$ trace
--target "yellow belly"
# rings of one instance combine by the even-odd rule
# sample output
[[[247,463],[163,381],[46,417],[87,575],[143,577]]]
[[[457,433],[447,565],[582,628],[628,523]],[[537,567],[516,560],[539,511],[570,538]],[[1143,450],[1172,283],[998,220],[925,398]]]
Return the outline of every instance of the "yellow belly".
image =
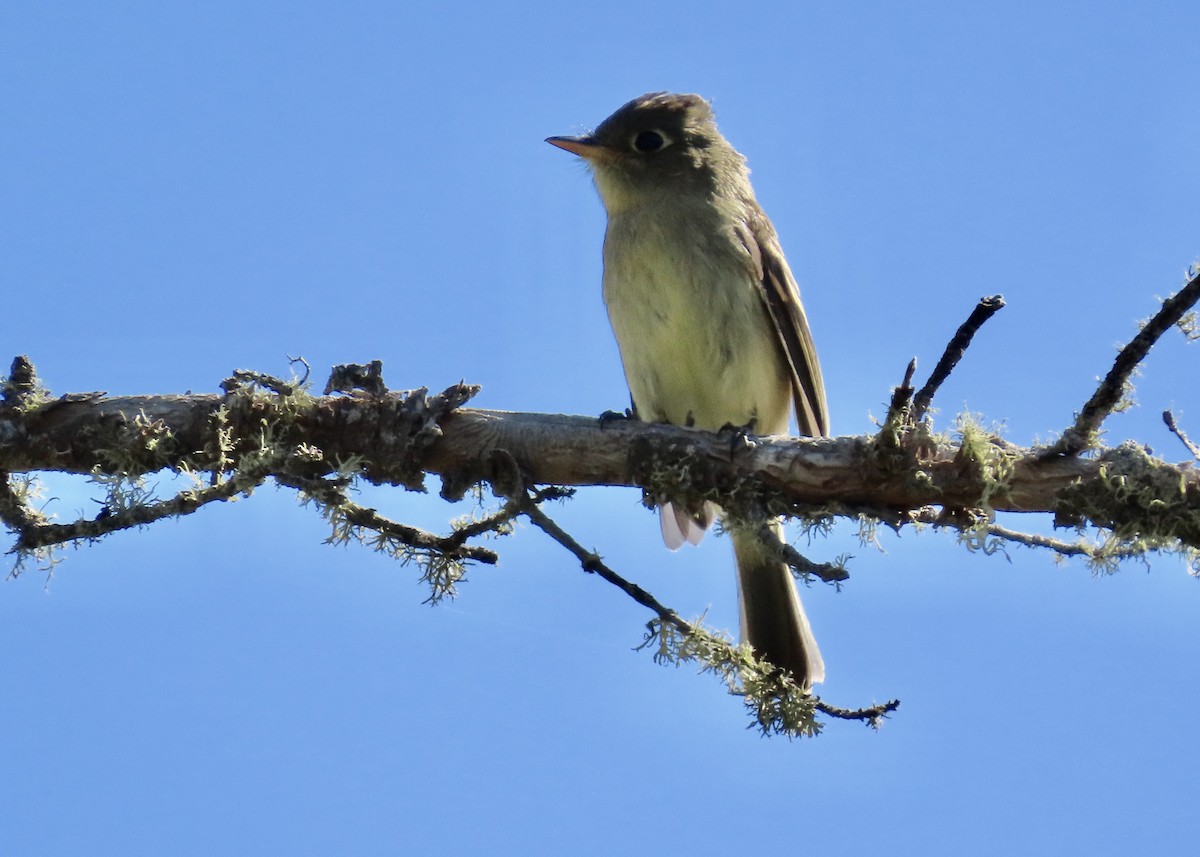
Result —
[[[635,242],[624,241],[619,252],[611,252],[612,233],[606,243],[604,286],[605,302],[622,357],[627,382],[641,419],[693,425],[714,431],[728,424],[742,426],[755,419],[757,433],[776,434],[787,432],[792,391],[778,338],[749,267],[733,253],[713,253],[711,245],[680,249],[680,242],[669,242],[659,229],[641,227]]]

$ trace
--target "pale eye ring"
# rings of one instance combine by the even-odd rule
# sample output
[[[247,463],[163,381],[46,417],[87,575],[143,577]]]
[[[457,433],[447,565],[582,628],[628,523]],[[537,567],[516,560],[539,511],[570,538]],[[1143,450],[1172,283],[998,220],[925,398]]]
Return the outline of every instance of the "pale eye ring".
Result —
[[[644,130],[636,133],[631,142],[633,150],[640,153],[651,153],[659,151],[670,145],[672,141],[662,132],[657,130]]]

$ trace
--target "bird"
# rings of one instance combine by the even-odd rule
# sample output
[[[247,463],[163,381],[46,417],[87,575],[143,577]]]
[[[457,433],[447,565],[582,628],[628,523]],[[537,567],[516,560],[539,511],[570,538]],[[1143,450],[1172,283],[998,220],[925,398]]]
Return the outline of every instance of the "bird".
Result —
[[[720,134],[710,102],[698,95],[654,91],[625,103],[588,134],[547,137],[548,143],[581,157],[589,168],[607,215],[603,252],[602,292],[637,419],[718,431],[734,425],[766,435],[787,434],[792,411],[801,435],[828,436],[829,424],[825,390],[814,342],[796,283],[773,226],[755,198],[745,158]],[[765,542],[759,525],[730,527],[737,569],[741,636],[758,655],[786,672],[806,692],[825,677],[825,666],[791,574],[779,551]],[[697,543],[719,510],[708,504],[699,509],[682,509],[668,501],[659,504],[660,524],[666,546],[674,550],[686,542]],[[784,537],[780,519],[763,519],[766,530],[776,541]]]

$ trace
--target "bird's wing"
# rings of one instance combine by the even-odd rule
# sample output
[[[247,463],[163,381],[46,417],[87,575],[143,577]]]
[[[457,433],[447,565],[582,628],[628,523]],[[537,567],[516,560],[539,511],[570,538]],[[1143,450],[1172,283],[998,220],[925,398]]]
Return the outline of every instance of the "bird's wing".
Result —
[[[772,321],[791,375],[795,412],[800,433],[811,436],[827,436],[829,429],[827,403],[818,357],[796,283],[784,256],[774,229],[766,215],[756,205],[751,207],[740,236],[753,258],[760,281],[760,292]]]

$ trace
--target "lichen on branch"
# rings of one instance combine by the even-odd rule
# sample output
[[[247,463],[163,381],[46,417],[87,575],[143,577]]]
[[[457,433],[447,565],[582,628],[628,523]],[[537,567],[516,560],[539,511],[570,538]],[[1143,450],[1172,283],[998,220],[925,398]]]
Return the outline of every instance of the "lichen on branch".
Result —
[[[998,296],[983,299],[951,339],[926,383],[917,388],[915,358],[891,396],[887,415],[872,435],[833,438],[758,437],[741,430],[715,432],[622,419],[485,411],[464,407],[479,389],[461,382],[432,395],[426,389],[389,391],[379,362],[335,367],[322,396],[311,393],[306,363],[303,376],[284,379],[254,371],[237,370],[212,394],[107,397],[102,391],[50,396],[28,358],[18,357],[0,388],[0,519],[13,535],[14,574],[33,564],[49,570],[61,558],[54,551],[249,495],[268,481],[291,490],[328,520],[332,545],[356,542],[420,569],[432,603],[452,597],[472,564],[495,564],[499,555],[479,542],[510,533],[515,520],[525,518],[572,554],[583,568],[653,613],[644,643],[663,662],[696,664],[744,699],[754,725],[766,734],[813,735],[821,729],[821,716],[879,724],[899,703],[847,710],[805,693],[777,669],[721,634],[682,617],[574,540],[544,510],[545,503],[570,497],[570,486],[637,486],[652,504],[668,499],[684,508],[721,505],[729,527],[780,515],[801,520],[810,535],[848,518],[869,535],[876,526],[951,528],[969,549],[1002,553],[1009,544],[1086,557],[1091,567],[1111,572],[1119,561],[1160,551],[1181,554],[1200,572],[1200,453],[1168,412],[1167,425],[1194,457],[1177,465],[1151,455],[1144,444],[1129,442],[1108,449],[1098,446],[1101,423],[1120,405],[1131,376],[1157,340],[1174,325],[1193,339],[1191,308],[1200,296],[1200,272],[1192,271],[1184,288],[1166,301],[1127,346],[1058,442],[1021,448],[970,414],[960,417],[952,431],[936,431],[930,417],[932,400],[982,327],[1005,304]],[[390,485],[423,492],[428,475],[439,476],[443,499],[496,495],[496,507],[437,534],[386,517],[352,499],[359,484]],[[35,504],[38,472],[81,473],[97,487],[95,515],[58,523]],[[789,545],[777,547],[799,577],[814,576],[837,586],[849,578],[845,560],[814,562]],[[1002,512],[1039,512],[1077,535],[1073,541],[1017,531],[996,522]],[[146,478],[164,472],[177,489],[161,495]]]

